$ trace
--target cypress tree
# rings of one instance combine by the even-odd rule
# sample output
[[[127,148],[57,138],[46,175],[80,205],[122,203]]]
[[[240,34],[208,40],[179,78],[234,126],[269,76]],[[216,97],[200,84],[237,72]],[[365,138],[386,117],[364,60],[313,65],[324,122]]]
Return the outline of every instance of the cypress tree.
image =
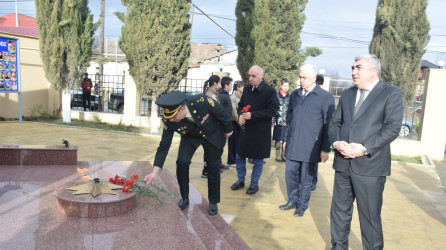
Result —
[[[129,63],[129,72],[136,84],[137,89],[142,96],[152,96],[153,101],[162,94],[169,92],[178,88],[179,82],[187,75],[188,61],[190,54],[190,25],[188,12],[190,8],[190,0],[122,0],[123,5],[127,7],[127,14],[115,13],[124,24],[122,28],[122,36],[119,43],[121,48],[126,55]]]
[[[236,34],[235,41],[238,48],[237,65],[239,71],[243,81],[248,83],[248,72],[249,68],[253,65],[254,55],[254,42],[251,36],[251,32],[253,28],[253,22],[254,0],[238,0],[235,11],[236,17]]]
[[[245,60],[237,60],[241,75],[247,74],[249,67],[255,64],[261,66],[265,72],[265,80],[274,87],[279,88],[281,79],[286,78],[293,83],[297,81],[300,67],[308,56],[316,56],[322,53],[322,50],[313,47],[302,50],[300,35],[304,24],[305,18],[304,10],[308,0],[254,0],[250,1],[242,0],[238,0],[238,6],[243,6],[252,12],[248,15],[243,16],[241,21],[237,15],[237,23],[244,24],[243,29],[244,33],[239,33],[239,26],[237,26],[237,33],[236,40],[245,41],[248,46],[250,54],[243,50],[242,45],[237,44],[239,48],[239,58],[243,55]]]
[[[91,58],[92,52],[93,35],[99,24],[93,24],[93,17],[88,7],[88,0],[36,0],[36,19],[38,26],[40,53],[46,77],[50,82],[52,87],[59,91],[66,93],[74,86],[79,85],[82,79],[82,74],[85,72]]]
[[[382,66],[381,79],[401,89],[404,99],[405,107],[412,103],[415,92],[422,57],[426,50],[430,37],[429,35],[430,25],[426,14],[427,0],[414,0],[410,1],[400,0],[379,0],[377,7],[373,38],[369,47],[370,53],[374,54],[380,59]]]

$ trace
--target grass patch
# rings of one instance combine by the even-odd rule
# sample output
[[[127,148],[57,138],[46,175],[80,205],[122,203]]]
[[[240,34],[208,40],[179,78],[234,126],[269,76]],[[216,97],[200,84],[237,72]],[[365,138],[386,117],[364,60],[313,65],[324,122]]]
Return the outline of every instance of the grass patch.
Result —
[[[401,162],[410,163],[422,164],[421,158],[420,156],[412,157],[396,155],[391,155],[391,160],[393,161],[397,161]]]
[[[104,130],[119,131],[137,133],[150,133],[149,129],[130,126],[126,126],[122,124],[114,125],[108,124],[100,120],[90,121],[84,121],[71,119],[71,123],[64,123],[62,119],[48,120],[44,119],[40,119],[36,121],[50,123],[60,125],[79,127],[90,128],[102,129]]]

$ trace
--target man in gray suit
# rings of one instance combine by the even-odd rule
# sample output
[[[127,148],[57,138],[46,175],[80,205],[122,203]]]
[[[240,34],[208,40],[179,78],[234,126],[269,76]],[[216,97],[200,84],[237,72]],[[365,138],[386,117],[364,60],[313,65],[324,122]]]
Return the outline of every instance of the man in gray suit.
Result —
[[[390,143],[398,137],[403,116],[403,101],[401,91],[397,88],[379,80],[381,68],[379,60],[375,55],[363,55],[355,58],[355,62],[352,68],[352,75],[354,86],[344,91],[329,126],[329,134],[330,142],[335,152],[334,166],[335,174],[331,212],[331,232],[333,249],[348,249],[348,239],[353,210],[353,203],[356,198],[360,223],[363,247],[365,249],[384,249],[381,219],[381,209],[383,201],[383,193],[386,179],[391,173],[391,162]]]
[[[316,69],[313,65],[307,64],[300,67],[300,82],[301,88],[294,91],[290,96],[289,104],[286,121],[286,142],[282,145],[285,151],[286,161],[286,165],[285,176],[287,188],[288,202],[278,208],[282,210],[287,210],[295,208],[294,216],[302,217],[307,209],[311,194],[311,189],[315,166],[319,161],[326,162],[329,156],[330,146],[328,136],[328,125],[334,110],[334,99],[332,95],[320,87],[316,82]]]

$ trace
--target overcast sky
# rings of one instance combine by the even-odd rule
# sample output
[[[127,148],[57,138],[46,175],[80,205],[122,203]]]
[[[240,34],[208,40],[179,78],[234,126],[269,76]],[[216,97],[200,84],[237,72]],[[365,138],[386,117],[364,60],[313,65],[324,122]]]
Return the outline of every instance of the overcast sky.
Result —
[[[323,49],[323,54],[315,58],[308,58],[306,63],[312,63],[319,69],[325,69],[328,74],[338,74],[344,77],[351,78],[350,68],[356,55],[368,53],[368,45],[372,38],[377,0],[339,0],[335,1],[319,0],[309,0],[305,12],[307,18],[301,36],[303,42],[302,48],[313,46]],[[435,64],[440,60],[446,61],[446,23],[444,15],[444,10],[446,6],[446,0],[429,0],[427,12],[431,25],[430,35],[431,39],[427,47],[428,51],[423,58]],[[225,45],[229,51],[236,49],[235,42],[232,37],[195,9],[192,31],[192,43],[217,43]],[[210,16],[234,37],[236,32],[235,12],[236,0],[192,0],[195,5]],[[106,0],[105,29],[105,34],[109,36],[119,36],[122,24],[114,15],[114,11],[125,11],[120,0]],[[18,0],[18,12],[35,17],[34,0]],[[15,5],[14,0],[0,0],[0,16],[15,12]],[[100,0],[90,0],[90,8],[96,20],[99,16],[100,6]]]

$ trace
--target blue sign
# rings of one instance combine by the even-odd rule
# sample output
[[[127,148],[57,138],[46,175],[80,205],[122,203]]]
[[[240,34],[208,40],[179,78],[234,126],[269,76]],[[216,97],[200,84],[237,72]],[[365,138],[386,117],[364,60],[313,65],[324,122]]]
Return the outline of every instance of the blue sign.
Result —
[[[0,37],[0,92],[16,92],[20,91],[19,66],[20,61],[19,58],[18,39],[4,37]]]

